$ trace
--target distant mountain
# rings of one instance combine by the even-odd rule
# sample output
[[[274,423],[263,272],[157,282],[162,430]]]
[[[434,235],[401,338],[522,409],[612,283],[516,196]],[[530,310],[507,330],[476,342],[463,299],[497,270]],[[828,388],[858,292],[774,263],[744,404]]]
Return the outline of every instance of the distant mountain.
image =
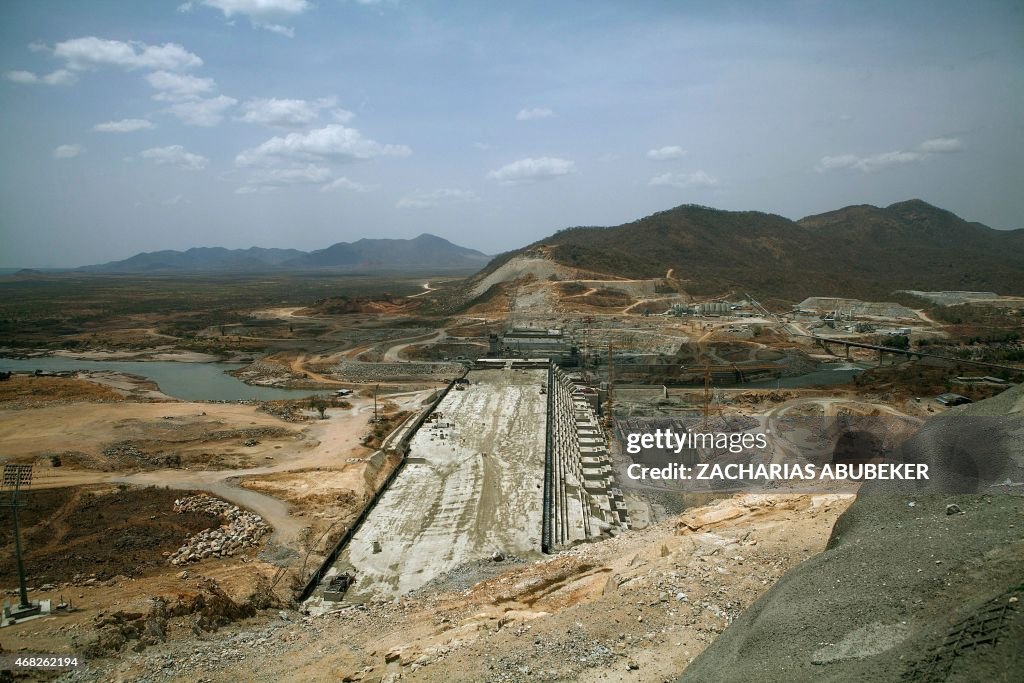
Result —
[[[275,268],[292,259],[305,255],[303,251],[292,249],[268,249],[256,247],[245,249],[228,249],[221,247],[200,247],[182,251],[168,250],[141,253],[127,259],[98,265],[86,266],[79,269],[83,271],[113,273],[154,273],[164,271],[180,271],[185,272],[206,271],[233,272],[266,270]]]
[[[490,257],[478,251],[458,246],[442,238],[424,233],[413,239],[361,239],[353,243],[340,242],[324,249],[311,252],[291,260],[285,265],[295,268],[372,268],[385,269],[394,268],[422,270],[428,269],[475,270],[486,264]]]
[[[439,237],[424,234],[412,239],[362,239],[352,243],[339,242],[325,249],[309,252],[292,249],[268,249],[256,247],[245,249],[228,249],[220,247],[193,248],[183,251],[168,250],[141,253],[124,260],[82,267],[81,271],[103,273],[202,273],[206,272],[239,273],[325,268],[337,270],[443,270],[471,272],[486,264],[489,257],[480,252],[455,245]]]
[[[746,291],[767,299],[798,301],[809,295],[879,298],[899,289],[938,290],[984,290],[1024,296],[1024,230],[1002,231],[964,220],[951,213],[916,199],[881,208],[867,205],[854,206],[793,221],[780,216],[753,211],[736,212],[691,205],[682,206],[615,227],[580,227],[566,229],[524,248],[498,256],[468,284],[479,282],[513,258],[539,255],[569,267],[627,278],[664,278],[670,268],[683,289],[694,294],[715,294]]]

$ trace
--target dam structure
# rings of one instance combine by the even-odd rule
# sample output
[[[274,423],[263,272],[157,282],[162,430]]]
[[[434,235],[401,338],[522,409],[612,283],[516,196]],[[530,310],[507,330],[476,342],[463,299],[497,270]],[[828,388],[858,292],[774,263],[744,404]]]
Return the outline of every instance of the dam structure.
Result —
[[[553,366],[550,373],[549,423],[548,427],[550,456],[547,464],[550,506],[550,519],[545,522],[545,551],[549,552],[575,543],[613,534],[628,527],[629,519],[622,493],[615,485],[608,447],[596,413],[579,386],[559,367]]]
[[[538,557],[576,543],[612,535],[628,527],[628,517],[613,481],[607,448],[595,413],[584,398],[573,395],[577,387],[551,363],[510,359],[472,370],[434,408],[410,440],[400,471],[354,532],[324,579],[346,573],[354,578],[342,599],[356,602],[394,598],[417,589],[463,565],[499,556]]]

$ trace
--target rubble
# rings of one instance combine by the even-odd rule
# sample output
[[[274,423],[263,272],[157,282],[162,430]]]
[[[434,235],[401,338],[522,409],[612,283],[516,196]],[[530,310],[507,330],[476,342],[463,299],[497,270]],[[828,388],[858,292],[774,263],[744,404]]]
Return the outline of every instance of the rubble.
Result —
[[[169,562],[175,566],[195,562],[210,556],[221,557],[231,556],[240,550],[258,545],[262,536],[270,531],[270,527],[263,521],[262,517],[219,499],[203,494],[176,499],[174,507],[175,512],[198,512],[222,517],[227,522],[216,529],[207,529],[186,539],[185,543],[169,558]]]

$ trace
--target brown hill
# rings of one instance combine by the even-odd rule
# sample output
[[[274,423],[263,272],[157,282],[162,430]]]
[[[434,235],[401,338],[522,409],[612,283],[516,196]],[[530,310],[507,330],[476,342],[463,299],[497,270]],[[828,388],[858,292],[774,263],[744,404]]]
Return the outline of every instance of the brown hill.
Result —
[[[970,222],[916,199],[881,208],[863,204],[793,221],[780,216],[753,211],[733,212],[688,204],[615,227],[578,227],[566,229],[522,249],[500,255],[470,282],[480,281],[516,257],[543,251],[549,258],[567,267],[631,278],[663,278],[670,268],[687,292],[705,295],[747,291],[764,300],[797,301],[811,294],[852,296],[867,299],[886,296],[897,289],[942,290],[989,290],[1004,294],[1024,294],[1024,230],[1002,231]]]

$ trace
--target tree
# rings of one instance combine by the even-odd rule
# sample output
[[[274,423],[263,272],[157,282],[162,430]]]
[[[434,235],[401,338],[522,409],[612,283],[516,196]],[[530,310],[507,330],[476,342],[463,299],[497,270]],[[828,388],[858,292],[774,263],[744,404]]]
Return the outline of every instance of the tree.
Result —
[[[326,419],[326,412],[329,405],[322,397],[314,397],[310,399],[310,408],[314,410],[318,411],[321,419]]]

